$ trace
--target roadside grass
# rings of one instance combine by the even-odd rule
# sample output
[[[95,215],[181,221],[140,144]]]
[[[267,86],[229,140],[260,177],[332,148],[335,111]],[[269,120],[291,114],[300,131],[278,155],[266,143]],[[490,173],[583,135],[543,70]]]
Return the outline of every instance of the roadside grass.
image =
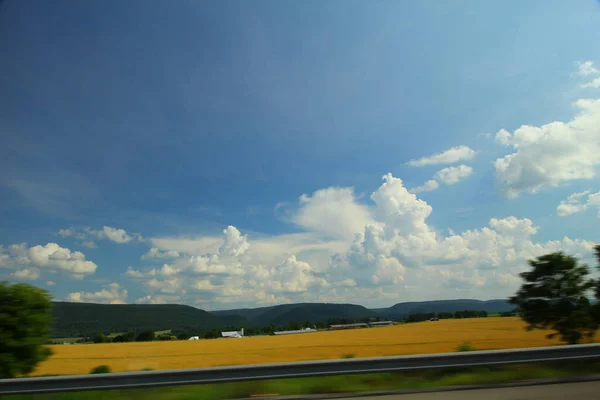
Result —
[[[436,387],[479,384],[494,384],[532,379],[555,378],[574,376],[583,376],[600,375],[600,362],[580,361],[569,362],[519,365],[485,368],[466,368],[450,370],[435,370],[336,376],[286,379],[262,381],[213,384],[143,389],[114,390],[47,394],[6,396],[1,398],[8,400],[114,400],[134,399],[153,400],[218,400],[248,398],[253,395],[292,395],[361,392],[406,389],[422,389]]]

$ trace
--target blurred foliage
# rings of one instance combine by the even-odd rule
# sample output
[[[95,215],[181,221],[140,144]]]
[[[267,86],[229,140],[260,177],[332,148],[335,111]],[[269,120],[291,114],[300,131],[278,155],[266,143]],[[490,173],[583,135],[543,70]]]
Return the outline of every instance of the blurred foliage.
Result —
[[[10,378],[31,373],[39,362],[46,360],[51,354],[50,349],[44,345],[49,339],[52,322],[51,312],[52,306],[51,296],[47,291],[24,283],[12,284],[0,281],[0,378]]]

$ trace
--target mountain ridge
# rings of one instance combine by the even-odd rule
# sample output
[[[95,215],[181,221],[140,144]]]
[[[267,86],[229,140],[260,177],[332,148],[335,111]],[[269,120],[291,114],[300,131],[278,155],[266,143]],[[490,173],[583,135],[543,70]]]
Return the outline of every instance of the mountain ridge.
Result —
[[[415,313],[429,313],[452,312],[468,310],[497,313],[514,309],[506,300],[498,299],[484,301],[472,299],[452,299],[415,302],[401,302],[386,308],[376,308],[370,309],[360,305],[348,303],[323,303],[307,302],[252,308],[208,311],[192,306],[177,304],[164,304],[160,305],[79,303],[53,301],[53,318],[52,337],[71,337],[90,336],[98,332],[111,333],[119,333],[135,330],[151,329],[156,331],[169,330],[184,332],[205,332],[217,329],[238,329],[242,327],[283,326],[294,324],[323,324],[333,320],[342,321],[349,321],[371,319],[399,319]]]

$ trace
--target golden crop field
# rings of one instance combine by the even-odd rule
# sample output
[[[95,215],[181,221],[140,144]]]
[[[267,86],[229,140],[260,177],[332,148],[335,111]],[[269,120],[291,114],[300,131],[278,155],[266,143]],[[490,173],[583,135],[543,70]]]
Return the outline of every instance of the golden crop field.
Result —
[[[85,374],[98,365],[108,365],[113,372],[141,370],[147,368],[156,369],[176,369],[204,367],[329,359],[338,359],[350,354],[356,357],[368,357],[453,352],[461,343],[468,342],[477,350],[485,350],[545,346],[559,344],[558,340],[545,339],[546,331],[524,331],[524,322],[516,318],[494,318],[443,320],[436,322],[426,322],[384,327],[310,333],[305,334],[191,341],[63,345],[53,345],[54,356],[39,366],[33,375],[60,374]]]

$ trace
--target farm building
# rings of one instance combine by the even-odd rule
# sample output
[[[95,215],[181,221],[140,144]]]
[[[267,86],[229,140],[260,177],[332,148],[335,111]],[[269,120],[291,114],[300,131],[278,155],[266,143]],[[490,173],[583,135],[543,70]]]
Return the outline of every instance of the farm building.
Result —
[[[244,334],[244,330],[243,328],[239,331],[233,331],[225,332],[221,332],[222,337],[225,338],[243,338]]]
[[[200,340],[199,337],[200,336],[193,336],[188,339],[189,340]]]
[[[387,326],[391,326],[393,325],[393,321],[379,321],[375,322],[371,322],[368,324],[370,327]]]
[[[330,325],[329,330],[351,329],[360,328],[365,328],[369,326],[367,323],[355,323],[351,324],[344,324],[334,325]]]
[[[306,328],[304,329],[297,330],[279,331],[273,333],[276,335],[296,334],[315,332],[318,330],[310,328]]]

